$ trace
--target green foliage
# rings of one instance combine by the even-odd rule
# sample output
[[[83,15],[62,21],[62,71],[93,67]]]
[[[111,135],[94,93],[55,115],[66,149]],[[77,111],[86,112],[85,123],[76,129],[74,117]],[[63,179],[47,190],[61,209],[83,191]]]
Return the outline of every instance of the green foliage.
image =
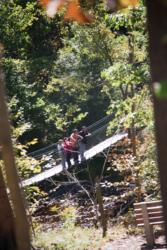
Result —
[[[12,135],[12,140],[14,151],[16,163],[16,165],[18,169],[19,175],[21,180],[28,177],[33,174],[31,173],[36,173],[41,171],[41,167],[39,166],[39,162],[35,159],[31,157],[27,156],[27,151],[30,145],[33,145],[37,143],[37,139],[35,138],[27,143],[25,144],[20,142],[19,138],[26,132],[30,130],[31,125],[30,123],[26,123],[24,119],[23,111],[21,108],[17,110],[18,101],[15,96],[14,96],[9,103],[9,109],[13,111],[11,117],[12,115],[12,119],[16,126],[12,125],[11,127]]]
[[[111,101],[108,112],[113,113],[114,111],[116,119],[110,124],[110,130],[116,126],[117,128],[122,127],[126,128],[130,127],[133,120],[135,120],[135,124],[139,127],[147,125],[152,121],[152,109],[151,102],[149,102],[150,96],[148,87],[144,85],[148,83],[148,70],[145,66],[135,67],[130,64],[125,65],[120,63],[116,63],[111,67],[103,72],[102,71],[102,75],[105,79],[106,83],[104,86],[102,91],[106,93],[110,97]],[[147,104],[147,110],[142,108]]]
[[[140,177],[143,189],[145,190],[147,194],[151,196],[152,199],[156,197],[160,197],[160,187],[159,183],[157,162],[156,155],[156,146],[154,136],[152,129],[146,128],[143,132],[141,143],[138,150],[139,154],[139,155]]]
[[[23,8],[19,5],[15,4],[15,1],[11,0],[8,1],[0,3],[0,11],[1,15],[0,22],[1,30],[0,32],[1,42],[5,44],[5,49],[6,55],[12,56],[13,57],[17,57],[18,55],[23,56],[25,56],[27,48],[29,47],[31,43],[31,39],[27,31],[37,19],[34,13],[37,5],[34,3],[27,3],[26,8]]]
[[[126,11],[122,12],[118,12],[112,15],[111,19],[107,21],[107,24],[110,25],[113,30],[113,32],[117,34],[115,38],[115,42],[119,43],[122,50],[120,54],[118,50],[119,57],[115,58],[113,65],[106,69],[102,71],[101,75],[105,82],[103,86],[102,92],[106,93],[110,99],[110,103],[108,113],[114,112],[116,117],[115,121],[110,124],[110,131],[114,127],[126,128],[130,127],[133,121],[135,121],[135,126],[143,126],[148,125],[148,120],[151,121],[151,107],[149,104],[149,111],[143,108],[143,103],[147,102],[149,95],[149,90],[147,86],[150,80],[146,49],[147,40],[147,36],[144,32],[143,27],[145,20],[145,11],[143,6],[139,6],[133,10],[130,9]],[[121,31],[122,27],[126,30]]]
[[[88,119],[90,124],[92,117],[92,113],[96,120],[101,116],[99,110],[103,113],[106,108],[107,100],[103,99],[105,98],[103,94],[99,96],[98,94],[102,84],[101,71],[105,66],[106,64],[110,65],[112,51],[113,35],[104,25],[98,22],[87,27],[82,27],[76,24],[71,25],[71,32],[73,33],[73,37],[69,40],[69,39],[64,40],[65,47],[59,51],[59,57],[55,65],[54,69],[58,78],[56,80],[54,76],[54,82],[49,83],[49,90],[52,89],[51,84],[55,87],[57,91],[60,90],[64,94],[59,102],[63,104],[63,106],[67,105],[69,107],[70,102],[75,108],[77,112],[78,106],[79,106],[78,114],[71,114],[68,120],[72,120],[72,115],[76,117],[79,113],[88,114]],[[99,105],[98,114],[97,113],[97,105]],[[102,44],[99,44],[99,40],[103,41]],[[71,110],[71,107],[67,109]],[[77,106],[75,106],[74,101]]]
[[[70,135],[71,129],[84,123],[88,125],[104,116],[106,112],[115,114],[115,118],[110,124],[108,132],[126,128],[132,128],[132,123],[135,128],[147,127],[151,130],[153,126],[152,111],[149,88],[150,78],[147,51],[148,37],[145,27],[146,19],[145,8],[142,4],[134,9],[129,9],[110,14],[104,8],[101,3],[94,2],[93,6],[95,17],[95,22],[89,25],[81,26],[75,23],[67,23],[63,21],[61,15],[57,14],[53,19],[49,19],[35,0],[28,1],[10,0],[0,4],[0,22],[1,26],[0,37],[5,46],[5,57],[3,62],[6,79],[7,92],[13,128],[13,140],[21,177],[28,177],[31,172],[38,173],[42,170],[38,161],[26,156],[28,151],[53,143],[65,135]],[[144,166],[149,165],[144,174],[149,179],[153,172],[153,181],[156,180],[155,160],[151,161],[151,155],[150,150],[143,164],[140,161],[142,154],[136,167],[142,166],[140,172],[143,173]],[[122,163],[117,161],[116,168],[124,172]],[[87,4],[82,0],[83,6],[87,8]],[[161,83],[161,93],[165,85]],[[154,184],[148,190],[154,190]],[[154,141],[149,145],[155,146]]]
[[[62,39],[63,36],[68,36],[68,24],[64,23],[59,15],[56,15],[54,19],[49,19],[39,5],[36,0],[28,1],[11,0],[0,3],[0,20],[1,28],[0,33],[1,41],[4,45],[5,49],[4,70],[5,70],[7,91],[9,101],[16,100],[11,107],[12,107],[12,118],[15,117],[13,121],[14,126],[17,126],[17,119],[21,119],[30,125],[28,136],[26,132],[19,138],[26,142],[32,140],[35,133],[38,138],[38,143],[47,143],[49,138],[53,138],[55,141],[59,136],[59,126],[56,130],[56,118],[60,119],[59,115],[60,111],[57,102],[47,95],[45,91],[52,75],[52,66],[56,57],[58,49],[62,47],[63,44]],[[22,116],[16,118],[16,114],[19,116],[19,112],[21,112]],[[54,138],[52,133],[47,131],[54,130]]]
[[[120,35],[127,35],[127,33],[128,33],[135,30],[140,32],[143,33],[145,32],[144,28],[146,23],[146,17],[145,19],[146,13],[146,9],[145,7],[141,2],[140,5],[137,7],[133,9],[131,8],[124,9],[111,14],[107,13],[105,13],[105,19],[107,26],[109,26],[111,29],[113,31]]]
[[[31,203],[31,211],[33,214],[34,209],[35,210],[39,203],[38,201],[42,198],[43,199],[47,199],[47,194],[38,187],[36,186],[32,186],[33,185],[29,186],[26,186],[25,190],[26,198],[29,202],[30,205]]]
[[[137,185],[141,185],[142,189],[141,192],[145,193],[146,196],[151,194],[155,197],[159,194],[158,171],[156,165],[155,155],[156,157],[155,143],[153,139],[153,116],[152,103],[149,86],[150,80],[149,65],[147,59],[147,51],[146,53],[148,39],[144,26],[146,21],[145,14],[145,7],[142,5],[133,10],[129,9],[125,11],[119,11],[111,15],[107,14],[105,16],[106,25],[111,28],[112,32],[116,35],[114,39],[116,44],[119,44],[117,48],[122,48],[120,53],[118,49],[118,56],[113,57],[113,64],[101,71],[101,76],[104,80],[103,87],[101,91],[107,95],[110,100],[110,103],[108,107],[108,113],[115,113],[115,119],[109,124],[108,133],[111,133],[116,130],[118,131],[124,129],[134,129],[147,127],[148,132],[147,139],[141,139],[138,135],[137,140],[137,156],[135,157],[124,155],[112,162],[112,168],[121,173],[126,179],[126,175],[129,171],[133,176],[126,183],[133,181]],[[159,84],[160,88],[156,88],[156,96],[165,95],[165,84]],[[136,192],[137,190],[140,186],[136,186]],[[144,146],[145,150],[141,151]],[[127,198],[129,195],[127,192]]]
[[[30,129],[29,128],[28,124],[24,123],[23,124],[18,122],[18,125],[16,129],[13,126],[12,140],[15,154],[16,158],[16,163],[21,179],[26,178],[27,178],[33,173],[37,173],[41,172],[41,167],[39,166],[39,162],[35,159],[31,157],[27,156],[27,150],[29,146],[29,145],[38,143],[37,142],[37,140],[35,139],[27,144],[23,144],[19,142],[18,138],[28,129]]]
[[[54,20],[48,19],[34,1],[28,3],[12,0],[1,6],[2,10],[2,17],[5,15],[3,32],[2,37],[5,44],[5,51],[4,68],[6,77],[8,100],[16,100],[12,108],[12,114],[14,118],[21,110],[22,118],[30,127],[28,133],[26,132],[20,137],[24,143],[34,138],[34,133],[38,140],[38,144],[47,144],[56,140],[65,133],[69,133],[73,127],[78,125],[79,122],[87,117],[87,122],[90,123],[102,116],[107,107],[107,103],[104,95],[98,95],[102,81],[100,75],[100,71],[104,67],[106,60],[110,61],[111,53],[108,55],[111,47],[110,43],[113,37],[109,30],[105,29],[105,25],[94,25],[85,29],[76,24],[72,25],[64,24],[61,20],[61,16],[56,16]],[[18,15],[17,24],[20,28],[24,26],[24,33],[20,34],[17,26],[11,24]],[[99,39],[104,41],[104,46],[102,47],[97,44]],[[10,4],[14,14],[10,16]],[[10,33],[14,34],[12,42],[9,38],[11,35]],[[20,41],[18,46],[17,35],[19,36]],[[17,118],[13,122],[17,127]],[[9,34],[5,27],[9,27]],[[64,43],[64,48],[60,49]],[[94,35],[90,34],[93,30]],[[95,51],[99,51],[98,55]],[[31,148],[36,148],[32,145]]]
[[[34,57],[49,56],[55,54],[58,49],[62,46],[61,39],[61,34],[60,27],[62,24],[61,20],[58,15],[52,20],[48,19],[42,9],[38,5],[37,1],[28,1],[24,5],[22,1],[12,0],[7,1],[0,3],[0,24],[1,28],[0,33],[1,41],[5,46],[5,52],[6,56],[18,59],[19,58],[25,59]]]
[[[75,208],[73,207],[66,207],[61,213],[61,218],[63,221],[63,227],[65,228],[69,228],[71,231],[73,227],[74,229],[76,217],[76,212],[77,212]]]

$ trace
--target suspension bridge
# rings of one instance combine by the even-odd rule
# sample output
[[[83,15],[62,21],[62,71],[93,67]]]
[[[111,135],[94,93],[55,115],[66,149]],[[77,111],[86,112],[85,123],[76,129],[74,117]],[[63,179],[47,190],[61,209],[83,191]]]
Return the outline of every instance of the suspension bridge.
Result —
[[[118,141],[122,139],[128,135],[124,132],[120,132],[116,131],[113,135],[107,135],[107,128],[109,123],[114,117],[114,115],[108,115],[87,127],[89,132],[90,132],[90,136],[88,137],[87,148],[84,155],[85,155],[86,160],[88,160],[101,153],[104,153],[105,150],[110,147]],[[22,181],[22,187],[34,184],[51,177],[62,172],[63,170],[61,163],[56,163],[56,159],[59,159],[57,147],[57,143],[55,143],[51,145],[38,150],[31,153],[29,155],[37,159],[45,159],[45,167],[44,165],[45,170],[40,173],[35,175],[28,179]],[[72,165],[74,165],[74,161],[71,161]]]

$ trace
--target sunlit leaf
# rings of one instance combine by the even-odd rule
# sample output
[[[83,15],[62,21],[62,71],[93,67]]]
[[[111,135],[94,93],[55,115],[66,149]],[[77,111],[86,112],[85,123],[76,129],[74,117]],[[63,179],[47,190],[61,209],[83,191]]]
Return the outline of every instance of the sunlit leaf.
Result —
[[[138,0],[119,0],[118,2],[120,6],[125,8],[126,7],[131,6],[135,7],[138,3]]]
[[[77,22],[82,24],[86,23],[90,23],[92,20],[92,18],[88,15],[85,14],[82,10],[80,6],[75,2],[69,2],[68,7],[67,5],[67,10],[64,17],[67,20],[77,21]]]
[[[38,166],[35,166],[34,170],[33,168],[33,173],[40,173],[41,171],[41,166],[37,165]]]
[[[106,6],[108,10],[116,11],[117,10],[129,7],[129,6],[134,7],[138,5],[139,1],[140,0],[107,0],[106,2]]]

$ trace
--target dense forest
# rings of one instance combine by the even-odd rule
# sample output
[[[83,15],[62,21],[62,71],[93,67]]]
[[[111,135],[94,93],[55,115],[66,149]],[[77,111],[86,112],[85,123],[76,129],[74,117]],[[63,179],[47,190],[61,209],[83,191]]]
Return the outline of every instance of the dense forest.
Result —
[[[46,15],[46,11],[40,3],[35,0],[9,0],[0,2],[0,41],[4,47],[2,62],[3,71],[5,76],[7,102],[10,114],[13,146],[20,180],[26,179],[35,174],[42,172],[44,163],[41,158],[33,158],[31,153],[37,150],[55,143],[60,139],[71,134],[74,128],[80,129],[82,125],[89,126],[107,115],[113,115],[113,119],[109,122],[106,133],[111,136],[119,132],[127,132],[128,136],[115,144],[102,156],[97,156],[79,167],[75,167],[69,171],[68,175],[62,174],[53,177],[50,182],[46,180],[37,184],[25,187],[24,194],[28,202],[31,227],[34,249],[58,249],[62,250],[75,249],[82,250],[103,249],[96,245],[96,240],[90,245],[91,238],[89,230],[98,235],[93,230],[102,226],[104,237],[107,230],[107,223],[104,218],[108,220],[108,229],[125,225],[128,233],[138,233],[134,222],[133,203],[148,198],[152,200],[160,198],[160,191],[156,163],[156,148],[154,136],[153,103],[150,91],[151,78],[148,51],[148,34],[146,22],[146,8],[143,0],[134,6],[118,7],[117,11],[113,10],[112,1],[105,4],[99,1],[81,1],[80,5],[84,13],[91,12],[92,20],[84,24],[74,21],[69,21],[64,18],[64,10],[59,11],[51,18]],[[71,230],[78,231],[77,237],[83,234],[90,235],[82,241],[74,244],[69,235],[65,240],[54,239],[53,229],[58,228],[57,234],[61,232],[68,235]]]

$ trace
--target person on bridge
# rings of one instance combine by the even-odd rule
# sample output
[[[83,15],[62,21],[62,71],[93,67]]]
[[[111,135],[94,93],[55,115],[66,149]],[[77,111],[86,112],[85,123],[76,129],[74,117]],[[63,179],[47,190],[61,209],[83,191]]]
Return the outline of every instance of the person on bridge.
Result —
[[[81,160],[81,162],[85,161],[86,159],[84,155],[86,148],[87,141],[87,137],[91,135],[88,131],[87,127],[86,126],[82,126],[82,128],[79,132],[79,134],[82,138],[83,139],[79,139],[79,149]]]
[[[72,135],[71,133],[70,139],[72,146],[73,156],[75,165],[77,165],[79,162],[78,158],[79,154],[79,140],[83,139],[82,138],[81,134],[80,136],[78,130],[79,129],[74,129]]]
[[[72,150],[72,144],[70,140],[70,138],[65,137],[63,140],[63,146],[65,153],[65,159],[67,163],[69,169],[71,166],[71,159],[70,161],[71,157],[72,153],[71,154]]]
[[[61,138],[58,142],[57,149],[58,149],[58,153],[61,159],[61,163],[64,171],[66,168],[66,157],[64,148],[63,141]]]

